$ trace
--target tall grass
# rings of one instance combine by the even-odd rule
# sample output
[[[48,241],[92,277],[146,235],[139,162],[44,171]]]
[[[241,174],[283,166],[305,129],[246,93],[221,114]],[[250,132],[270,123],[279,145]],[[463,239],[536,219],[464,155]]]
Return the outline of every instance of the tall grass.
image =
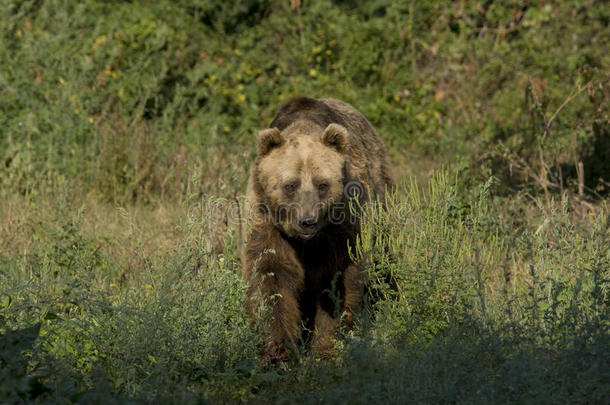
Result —
[[[21,266],[21,272],[2,272],[3,367],[16,367],[3,377],[3,390],[12,396],[40,400],[87,398],[95,394],[148,401],[208,399],[221,402],[338,401],[347,398],[356,402],[446,402],[451,401],[598,402],[610,393],[604,382],[608,375],[608,283],[610,275],[610,236],[607,212],[604,208],[583,223],[572,221],[565,204],[518,228],[499,220],[489,199],[490,181],[471,193],[460,193],[456,178],[440,171],[423,188],[412,181],[386,201],[386,210],[371,209],[359,243],[353,250],[369,274],[376,300],[373,309],[363,314],[356,329],[340,342],[336,359],[320,362],[308,351],[284,369],[260,370],[255,356],[262,336],[249,326],[245,311],[245,287],[240,275],[234,228],[225,228],[222,253],[215,253],[210,230],[218,229],[212,216],[200,214],[197,198],[178,215],[181,226],[177,243],[170,249],[149,253],[143,252],[143,235],[127,210],[121,209],[118,215],[131,232],[127,238],[134,246],[139,266],[125,275],[115,268],[120,258],[101,255],[96,241],[86,238],[78,213],[55,212],[47,223],[52,225],[35,249],[10,266]],[[14,352],[14,335],[22,345],[31,332],[26,326],[40,329],[23,352]],[[390,274],[394,285],[385,283]]]

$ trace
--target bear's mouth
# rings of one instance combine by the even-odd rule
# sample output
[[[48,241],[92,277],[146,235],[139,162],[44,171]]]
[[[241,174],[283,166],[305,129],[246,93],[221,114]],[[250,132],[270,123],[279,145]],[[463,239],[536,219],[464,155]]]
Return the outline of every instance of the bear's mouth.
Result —
[[[319,232],[320,231],[320,227],[318,226],[314,226],[316,227],[308,227],[310,228],[302,227],[298,227],[297,230],[297,234],[298,238],[299,238],[306,241],[311,239],[315,237]]]
[[[319,233],[324,227],[324,223],[316,219],[315,223],[307,226],[300,225],[295,227],[295,232],[297,237],[303,240],[307,241],[316,237]]]
[[[313,238],[317,233],[317,231],[308,231],[306,232],[300,232],[298,236],[302,239],[304,240],[308,240]]]

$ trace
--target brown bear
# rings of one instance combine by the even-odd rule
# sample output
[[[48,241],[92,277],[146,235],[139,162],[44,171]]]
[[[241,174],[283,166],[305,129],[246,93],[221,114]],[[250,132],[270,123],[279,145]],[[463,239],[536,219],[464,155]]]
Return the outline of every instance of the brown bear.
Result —
[[[266,325],[269,329],[262,353],[262,362],[285,359],[303,337],[301,327],[314,350],[324,354],[332,349],[340,318],[349,326],[362,303],[363,275],[349,255],[348,246],[354,246],[360,229],[360,223],[354,207],[379,198],[394,185],[389,162],[382,141],[367,119],[351,105],[336,99],[316,99],[298,96],[282,106],[268,128],[258,134],[258,155],[250,171],[247,194],[249,202],[248,215],[251,229],[243,256],[244,274],[248,287],[248,304],[250,315],[254,316],[261,299],[269,303],[271,315]]]

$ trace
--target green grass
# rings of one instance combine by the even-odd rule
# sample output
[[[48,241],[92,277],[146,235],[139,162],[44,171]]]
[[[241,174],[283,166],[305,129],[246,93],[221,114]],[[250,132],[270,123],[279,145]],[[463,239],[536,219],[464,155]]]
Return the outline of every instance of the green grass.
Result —
[[[606,49],[610,7],[599,1],[537,2],[448,2],[330,1],[308,2],[255,1],[233,4],[203,0],[117,2],[3,1],[0,8],[0,397],[14,403],[82,402],[223,403],[448,403],[600,403],[610,397],[610,212],[608,208],[610,58]],[[271,369],[260,369],[256,356],[263,332],[247,319],[239,250],[244,230],[239,225],[248,167],[255,155],[255,131],[266,126],[281,102],[296,94],[344,99],[359,108],[378,129],[387,146],[401,186],[382,212],[370,207],[362,237],[352,253],[369,271],[372,292],[378,299],[338,345],[338,356],[324,361],[303,350],[298,360]],[[389,274],[397,281],[394,289],[385,284]]]

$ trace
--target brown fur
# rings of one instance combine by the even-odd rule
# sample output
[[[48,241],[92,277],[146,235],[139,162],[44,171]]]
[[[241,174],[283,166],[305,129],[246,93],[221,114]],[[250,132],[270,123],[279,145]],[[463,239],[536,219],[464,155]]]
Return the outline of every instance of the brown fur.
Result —
[[[348,244],[354,246],[361,224],[350,214],[344,189],[349,182],[358,182],[366,192],[360,199],[363,203],[379,196],[394,185],[385,149],[379,137],[365,117],[350,105],[339,100],[298,97],[282,106],[268,129],[261,131],[258,142],[259,155],[251,169],[248,187],[250,232],[243,258],[245,278],[249,286],[249,310],[252,316],[260,299],[266,299],[271,307],[271,318],[267,322],[269,333],[264,346],[263,361],[284,359],[299,342],[301,324],[312,330],[311,347],[321,353],[331,352],[340,318],[349,326],[361,306],[363,275],[348,255]]]

